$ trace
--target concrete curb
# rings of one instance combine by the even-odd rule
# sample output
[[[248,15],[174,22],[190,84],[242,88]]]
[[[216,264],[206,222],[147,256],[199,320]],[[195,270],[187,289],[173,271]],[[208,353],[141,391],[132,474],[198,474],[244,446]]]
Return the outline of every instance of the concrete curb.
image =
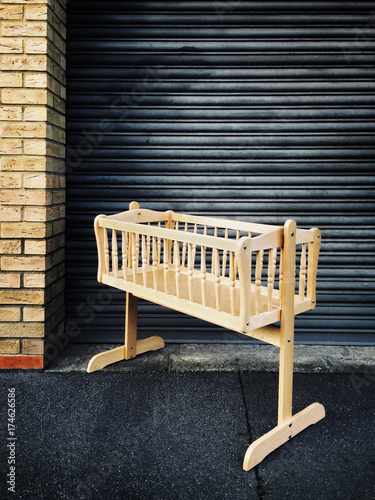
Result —
[[[120,362],[104,368],[103,371],[148,372],[194,372],[198,371],[239,372],[278,372],[278,348],[270,345],[216,344],[168,344],[164,349],[139,356],[133,360]],[[302,373],[364,373],[370,376],[375,376],[375,346],[320,346],[296,345],[294,353],[294,371]],[[52,361],[45,371],[50,372],[84,372],[91,357],[96,354],[118,346],[113,344],[71,344]]]

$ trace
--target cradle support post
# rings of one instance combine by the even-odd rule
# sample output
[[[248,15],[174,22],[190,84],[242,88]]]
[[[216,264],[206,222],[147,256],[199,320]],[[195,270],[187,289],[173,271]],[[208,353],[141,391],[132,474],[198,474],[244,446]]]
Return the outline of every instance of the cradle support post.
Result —
[[[126,296],[125,338],[124,345],[96,355],[92,357],[87,367],[87,372],[91,373],[111,364],[120,361],[133,359],[138,355],[151,350],[157,350],[165,346],[162,338],[158,336],[154,336],[141,340],[137,340],[137,297],[127,291]]]
[[[306,428],[324,418],[325,414],[324,406],[317,402],[312,404],[293,416],[292,412],[293,368],[294,322],[295,267],[296,243],[296,225],[295,221],[290,220],[285,223],[284,230],[283,261],[283,280],[281,294],[280,356],[279,367],[278,421],[278,425],[270,431],[252,443],[245,454],[243,468],[247,471],[259,464],[266,456]]]
[[[124,359],[128,360],[136,356],[137,332],[137,297],[127,291],[126,296],[126,303],[125,326],[124,353]]]
[[[283,272],[283,289],[281,292],[281,313],[280,338],[279,381],[278,410],[278,425],[284,421],[292,416],[293,366],[294,334],[294,305],[295,283],[295,267],[296,245],[296,221],[288,220],[284,226],[283,265],[282,274]]]

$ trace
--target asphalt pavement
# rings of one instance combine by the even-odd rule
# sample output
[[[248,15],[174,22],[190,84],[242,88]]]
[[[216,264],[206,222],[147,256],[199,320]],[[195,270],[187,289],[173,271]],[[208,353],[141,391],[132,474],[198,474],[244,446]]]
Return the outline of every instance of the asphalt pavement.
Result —
[[[277,373],[235,371],[227,372],[180,372],[160,371],[141,373],[117,370],[113,367],[90,374],[80,371],[0,372],[1,430],[1,498],[33,500],[102,500],[133,499],[172,500],[222,499],[239,500],[265,499],[364,500],[375,498],[375,424],[374,420],[375,378],[372,374],[295,373],[293,413],[316,401],[325,405],[327,417],[296,436],[266,458],[255,469],[245,472],[242,468],[243,457],[249,444],[277,424]],[[15,439],[9,439],[7,400],[10,389],[15,389]],[[15,458],[15,493],[7,491],[10,469],[8,458]],[[7,445],[15,443],[13,454]]]

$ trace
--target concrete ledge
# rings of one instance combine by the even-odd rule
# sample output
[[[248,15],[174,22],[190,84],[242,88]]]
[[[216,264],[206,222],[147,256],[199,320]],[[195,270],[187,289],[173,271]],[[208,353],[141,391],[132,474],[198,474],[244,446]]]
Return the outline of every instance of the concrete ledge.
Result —
[[[239,372],[278,372],[278,347],[266,345],[216,344],[167,344],[164,349],[143,354],[132,360],[119,362],[107,367],[102,371],[147,372],[191,372],[198,371]],[[294,359],[294,371],[304,373],[363,373],[375,375],[374,361],[375,357],[375,347],[351,346],[316,346],[296,345]],[[113,344],[71,344],[46,368],[46,372],[85,372],[90,358],[96,354],[118,346]]]

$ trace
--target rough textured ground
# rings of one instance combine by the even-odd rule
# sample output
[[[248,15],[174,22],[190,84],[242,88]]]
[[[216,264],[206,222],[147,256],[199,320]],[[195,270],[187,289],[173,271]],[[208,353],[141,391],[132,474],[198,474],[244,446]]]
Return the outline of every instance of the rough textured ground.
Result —
[[[301,433],[265,459],[256,469],[245,473],[242,468],[243,457],[249,443],[276,425],[277,403],[277,375],[273,373],[216,372],[172,373],[135,373],[108,370],[91,374],[81,372],[45,373],[0,372],[0,408],[5,408],[8,387],[16,388],[16,494],[7,494],[4,487],[8,468],[6,461],[6,414],[3,409],[1,420],[1,456],[2,498],[42,500],[190,499],[276,499],[345,499],[375,499],[375,430],[374,421],[375,381],[369,374],[295,374],[295,413],[316,400],[325,405],[327,414],[325,419]]]

